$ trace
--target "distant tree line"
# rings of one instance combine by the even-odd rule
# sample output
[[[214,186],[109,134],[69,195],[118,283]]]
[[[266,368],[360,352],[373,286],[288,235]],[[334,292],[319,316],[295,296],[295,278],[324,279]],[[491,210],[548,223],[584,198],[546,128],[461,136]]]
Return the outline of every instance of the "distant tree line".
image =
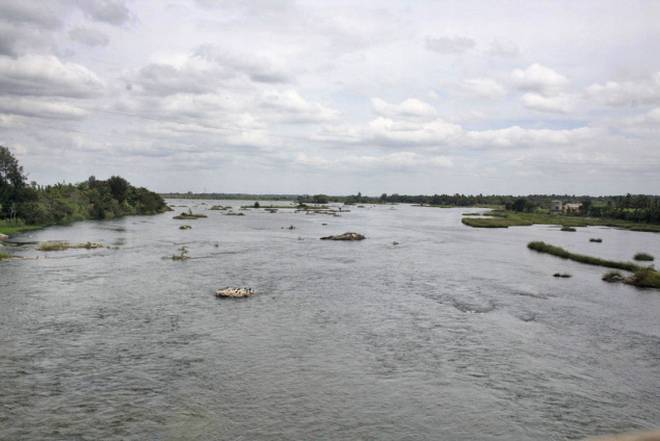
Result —
[[[114,176],[106,180],[99,180],[92,176],[85,182],[74,184],[59,183],[55,185],[40,186],[33,182],[29,184],[23,170],[7,147],[0,146],[0,220],[19,222],[30,224],[55,224],[87,219],[109,219],[126,215],[159,213],[169,209],[161,196],[144,188],[133,187],[122,177]]]
[[[517,212],[531,212],[550,209],[553,201],[558,200],[564,203],[580,203],[582,208],[569,214],[576,216],[588,216],[610,218],[649,223],[660,223],[660,196],[650,195],[596,196],[557,194],[544,195],[536,194],[523,196],[507,195],[484,195],[444,194],[420,195],[382,194],[376,197],[363,195],[359,192],[353,195],[341,196],[320,194],[312,195],[271,194],[264,195],[212,193],[189,193],[163,194],[169,198],[267,200],[288,200],[300,203],[309,203],[324,204],[329,202],[351,204],[378,204],[401,203],[435,206],[461,207],[484,206],[497,206]]]

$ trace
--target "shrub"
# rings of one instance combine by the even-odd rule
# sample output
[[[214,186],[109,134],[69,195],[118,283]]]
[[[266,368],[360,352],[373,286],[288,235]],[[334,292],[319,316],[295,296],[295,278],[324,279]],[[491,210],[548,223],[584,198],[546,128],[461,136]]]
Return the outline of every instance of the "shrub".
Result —
[[[639,261],[653,261],[654,259],[655,258],[651,255],[646,253],[638,253],[634,255],[634,260]]]

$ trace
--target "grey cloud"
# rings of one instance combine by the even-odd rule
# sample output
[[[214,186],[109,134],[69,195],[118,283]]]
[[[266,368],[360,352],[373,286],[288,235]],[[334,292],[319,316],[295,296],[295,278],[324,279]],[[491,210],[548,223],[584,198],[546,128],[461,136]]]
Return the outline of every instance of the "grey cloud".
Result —
[[[488,53],[491,55],[501,57],[515,57],[519,55],[520,51],[517,45],[510,41],[493,40],[489,48]]]
[[[20,97],[0,97],[0,113],[23,116],[52,119],[77,120],[84,118],[88,113],[84,110],[67,102],[54,102],[51,100],[46,101],[39,99]]]
[[[425,48],[431,51],[444,54],[458,54],[474,48],[476,44],[475,41],[469,38],[457,36],[455,37],[427,37],[425,40]]]
[[[51,29],[59,27],[61,24],[59,12],[56,7],[60,4],[56,1],[41,2],[25,1],[4,1],[0,3],[0,19],[12,23],[17,23],[26,24]]]
[[[166,64],[154,64],[145,65],[135,74],[128,78],[131,89],[135,90],[134,85],[140,86],[142,92],[152,95],[164,96],[182,93],[200,94],[210,92],[214,90],[218,87],[218,81],[226,76],[221,72],[210,68],[191,65],[184,65],[179,67]]]
[[[109,43],[109,37],[102,32],[91,28],[85,27],[77,27],[69,30],[69,37],[73,40],[79,43],[89,46],[93,47],[98,46],[107,46]]]
[[[89,17],[94,20],[114,25],[121,25],[129,22],[132,16],[130,11],[123,0],[79,0],[78,3],[79,8]]]
[[[195,55],[214,62],[228,72],[232,72],[238,75],[241,74],[246,76],[253,81],[263,83],[284,83],[289,82],[293,79],[286,72],[272,61],[256,54],[250,53],[237,54],[226,50],[220,47],[212,45],[202,45],[196,49]]]
[[[0,94],[11,95],[56,96],[72,97],[77,98],[99,95],[103,90],[103,83],[93,72],[81,65],[73,63],[62,63],[57,57],[51,56],[27,55],[16,59],[0,56]]]

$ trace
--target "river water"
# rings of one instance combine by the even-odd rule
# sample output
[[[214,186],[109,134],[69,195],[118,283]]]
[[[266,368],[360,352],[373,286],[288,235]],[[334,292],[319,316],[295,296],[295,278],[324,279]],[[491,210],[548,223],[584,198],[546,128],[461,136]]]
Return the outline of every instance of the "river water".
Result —
[[[660,292],[600,281],[605,269],[571,262],[527,250],[528,241],[542,240],[582,253],[629,261],[638,250],[660,256],[660,235],[592,227],[568,233],[551,226],[475,230],[460,223],[462,213],[479,209],[441,209],[401,205],[357,208],[339,217],[288,212],[247,211],[245,216],[225,216],[200,201],[169,201],[209,215],[207,219],[176,221],[172,213],[50,228],[16,238],[26,244],[11,251],[28,258],[0,263],[0,440],[558,440],[660,426]],[[111,248],[43,253],[32,242],[44,240],[99,241]],[[253,287],[258,294],[250,299],[216,299],[212,292],[223,286]],[[368,238],[360,242],[319,241],[319,237],[347,231],[363,232]],[[183,262],[166,259],[185,244],[192,259]],[[571,279],[552,278],[554,272],[569,272]],[[589,237],[602,237],[603,243],[589,243]],[[178,230],[183,222],[193,226],[192,230]]]

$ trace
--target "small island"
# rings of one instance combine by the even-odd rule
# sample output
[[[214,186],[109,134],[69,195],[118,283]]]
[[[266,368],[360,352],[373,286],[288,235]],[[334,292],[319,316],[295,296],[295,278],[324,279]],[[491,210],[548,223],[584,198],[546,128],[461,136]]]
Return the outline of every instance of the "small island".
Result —
[[[151,215],[165,212],[171,210],[161,196],[145,188],[132,186],[128,181],[119,176],[113,176],[106,180],[97,179],[93,176],[83,182],[76,184],[61,183],[43,186],[33,182],[29,184],[23,169],[7,147],[0,146],[0,235],[11,235],[52,225],[61,225],[83,220],[105,220],[130,215]]]

